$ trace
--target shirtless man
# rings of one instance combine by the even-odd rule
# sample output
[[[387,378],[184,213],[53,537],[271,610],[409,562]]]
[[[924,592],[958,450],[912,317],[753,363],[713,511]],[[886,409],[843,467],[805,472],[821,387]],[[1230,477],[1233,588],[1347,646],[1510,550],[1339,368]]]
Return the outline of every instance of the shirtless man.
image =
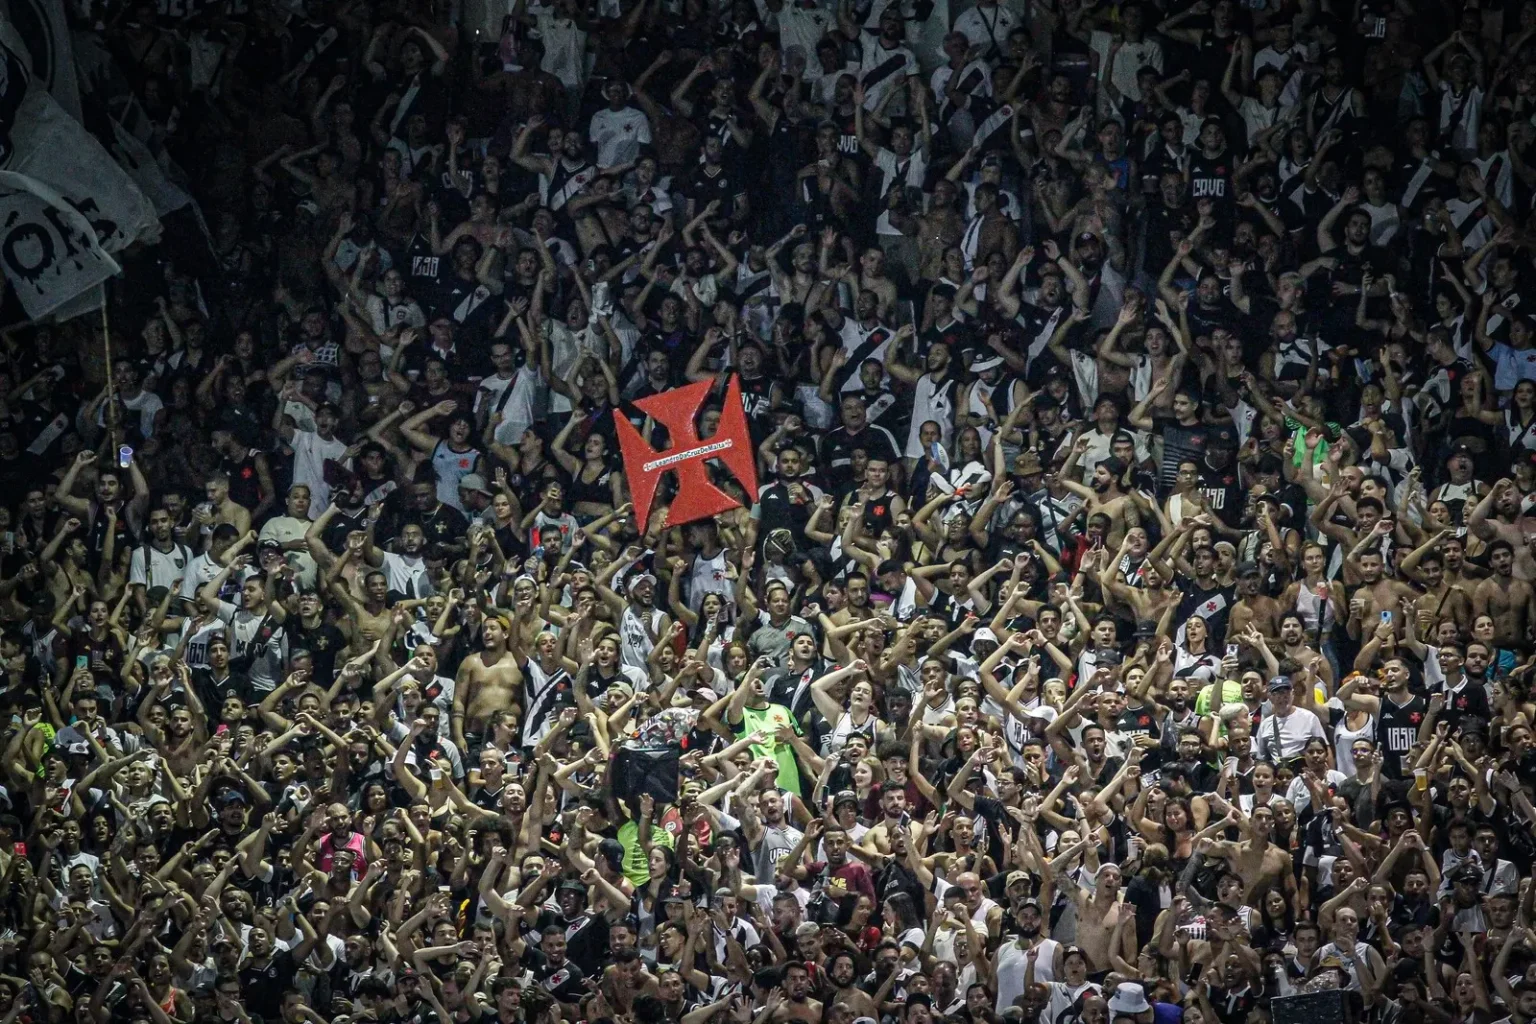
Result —
[[[1521,496],[1511,479],[1505,478],[1496,482],[1488,493],[1471,511],[1467,519],[1468,531],[1485,541],[1502,540],[1510,543],[1515,557],[1513,574],[1516,579],[1528,582],[1536,581],[1536,555],[1532,554],[1529,537],[1536,536],[1536,518],[1521,515]]]
[[[907,813],[906,793],[903,786],[894,782],[887,782],[881,787],[880,806],[882,814],[880,819],[865,835],[860,846],[867,860],[905,854],[905,849],[899,854],[893,854],[893,837],[904,829],[909,829],[911,834],[907,838],[907,843],[915,843],[920,839],[923,828],[921,823],[910,819]]]
[[[768,264],[775,290],[784,303],[805,303],[817,281],[814,246],[811,242],[799,241],[806,233],[806,226],[800,223],[787,235],[768,249]],[[783,273],[777,258],[780,248],[791,239],[798,242],[791,251],[789,274]]]
[[[1373,525],[1364,538],[1358,542],[1345,558],[1346,574],[1351,570],[1361,584],[1350,597],[1347,630],[1352,639],[1362,635],[1362,623],[1377,623],[1379,613],[1391,612],[1398,631],[1402,628],[1402,607],[1405,601],[1412,603],[1419,595],[1410,585],[1387,578],[1384,574],[1385,564],[1384,555],[1375,543],[1391,530],[1390,522],[1383,520]],[[1373,626],[1364,629],[1367,634]]]
[[[1058,879],[1077,905],[1077,943],[1086,955],[1090,973],[1112,970],[1110,943],[1121,915],[1134,914],[1134,910],[1120,901],[1122,874],[1118,864],[1106,863],[1100,866],[1095,881],[1095,889],[1091,895],[1078,885],[1070,874],[1063,872]],[[1123,959],[1133,957],[1135,953],[1134,929],[1123,929],[1120,936],[1122,948],[1118,952]]]
[[[1333,667],[1321,654],[1306,643],[1308,633],[1304,620],[1298,612],[1290,611],[1280,615],[1278,636],[1283,650],[1279,657],[1288,659],[1305,668],[1309,668],[1326,682],[1330,693],[1335,682]]]
[[[364,599],[359,603],[344,584],[334,579],[335,571],[326,573],[332,579],[331,592],[347,612],[352,642],[351,650],[360,651],[389,633],[392,615],[387,605],[388,589],[387,576],[379,569],[369,569],[364,577],[363,584]],[[357,532],[348,538],[349,551],[361,552],[362,532]],[[357,543],[352,540],[355,535]]]
[[[251,529],[251,511],[230,498],[230,478],[226,473],[219,471],[210,476],[205,486],[207,517],[201,505],[194,513],[194,518],[206,525],[215,526],[221,523],[231,523],[242,535]]]
[[[511,629],[503,617],[486,617],[482,627],[483,649],[465,659],[458,670],[450,721],[452,738],[461,751],[468,753],[476,749],[494,713],[515,707],[524,678],[518,667],[517,658],[506,648]],[[466,744],[466,731],[475,741],[474,745]]]
[[[811,988],[810,977],[805,964],[792,960],[785,966],[783,980],[783,1001],[774,1007],[775,997],[770,995],[767,1006],[771,1008],[768,1020],[774,1024],[782,1024],[789,1021],[796,1021],[802,1024],[820,1024],[822,1017],[822,1003],[810,996]]]
[[[1241,635],[1251,625],[1268,640],[1277,638],[1281,606],[1275,599],[1263,594],[1260,588],[1261,578],[1257,563],[1245,562],[1238,566],[1235,588],[1236,600],[1229,616],[1227,632],[1228,636]]]
[[[1501,537],[1489,544],[1486,550],[1493,575],[1477,584],[1472,594],[1473,616],[1489,615],[1494,621],[1494,643],[1499,647],[1524,651],[1530,648],[1532,626],[1536,624],[1536,593],[1529,582],[1514,578],[1515,553],[1512,545]]]
[[[1440,530],[1402,560],[1398,566],[1399,575],[1424,586],[1424,592],[1413,602],[1418,635],[1430,635],[1435,623],[1445,618],[1453,619],[1463,634],[1469,632],[1472,621],[1472,603],[1469,595],[1474,584],[1451,579],[1441,545],[1450,535],[1450,530]]]
[[[1230,869],[1242,879],[1245,891],[1244,902],[1250,906],[1257,906],[1263,892],[1272,887],[1281,888],[1294,907],[1298,906],[1299,895],[1293,871],[1291,854],[1271,842],[1275,813],[1266,805],[1256,805],[1250,818],[1244,823],[1235,807],[1226,818],[1248,833],[1250,838],[1240,842],[1222,841],[1212,842],[1207,857],[1218,857],[1227,861]]]
[[[864,1016],[878,1019],[878,1009],[870,996],[857,986],[858,976],[853,953],[843,950],[833,953],[827,973],[827,978],[832,988],[832,1001],[834,1005],[841,1004],[846,1005],[855,1017]]]
[[[1120,474],[1126,467],[1113,457],[1101,463],[1095,468],[1091,481],[1091,486],[1077,483],[1077,463],[1087,451],[1090,443],[1088,436],[1080,436],[1076,441],[1066,463],[1058,475],[1063,486],[1086,499],[1086,510],[1090,517],[1099,512],[1108,517],[1111,525],[1105,540],[1106,547],[1113,549],[1119,547],[1129,529],[1140,525],[1140,514],[1133,497],[1120,489]]]

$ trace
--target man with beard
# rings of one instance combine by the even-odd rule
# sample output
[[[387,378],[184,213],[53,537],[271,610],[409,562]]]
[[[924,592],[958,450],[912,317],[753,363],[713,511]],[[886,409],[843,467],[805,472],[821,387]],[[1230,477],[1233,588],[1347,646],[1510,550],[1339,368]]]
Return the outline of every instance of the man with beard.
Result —
[[[1027,899],[1016,907],[1012,914],[1014,936],[1000,945],[994,957],[997,990],[994,1008],[998,1014],[1004,1014],[1026,990],[1025,974],[1032,962],[1035,982],[1045,983],[1053,982],[1062,969],[1062,947],[1057,941],[1044,935],[1042,910],[1038,899]]]
[[[528,945],[522,935],[509,930],[510,951],[518,964],[531,972],[536,983],[563,1007],[574,1008],[586,993],[584,971],[567,957],[568,942],[567,937],[570,927],[579,927],[585,916],[580,914],[580,906],[585,903],[586,889],[581,883],[569,880],[560,884],[556,899],[564,916],[573,923],[567,926],[551,922],[538,931],[540,941],[537,947]],[[558,875],[561,865],[553,860],[545,869],[553,868],[554,875]],[[546,910],[539,918],[550,918],[557,916]],[[520,898],[519,904],[527,906]]]
[[[852,838],[847,830],[837,824],[826,828],[822,836],[821,848],[825,854],[825,860],[813,862],[802,868],[797,866],[790,872],[801,881],[814,878],[824,885],[834,878],[842,878],[849,893],[861,893],[873,899],[877,896],[873,880],[868,868],[861,862],[848,855],[852,845]],[[845,804],[845,794],[840,793],[834,801],[838,804]]]
[[[1470,630],[1472,619],[1471,587],[1449,579],[1442,544],[1451,531],[1444,528],[1427,539],[1425,543],[1401,559],[1397,567],[1398,575],[1421,585],[1425,590],[1414,603],[1418,633],[1425,636],[1441,618],[1451,618],[1463,634]]]
[[[784,966],[783,979],[783,992],[785,1003],[776,1018],[798,1021],[802,1024],[822,1024],[822,1002],[810,997],[810,975],[805,963],[793,960]]]
[[[753,858],[753,875],[760,879],[770,879],[778,872],[787,872],[800,866],[789,861],[789,854],[803,847],[806,833],[792,826],[786,816],[784,796],[775,788],[754,796],[750,795],[753,789],[769,770],[768,764],[777,769],[777,762],[764,761],[747,779],[742,788],[746,796],[740,803],[742,829]]]
[[[908,813],[906,788],[904,783],[889,778],[879,788],[880,818],[867,832],[861,845],[864,854],[882,858],[895,856],[898,836],[912,836],[911,842],[921,835],[924,827],[921,822],[914,821]]]
[[[1212,792],[1217,780],[1217,774],[1205,758],[1204,736],[1196,724],[1179,729],[1174,735],[1176,757],[1164,765],[1161,771],[1162,779],[1171,795],[1182,795],[1188,797],[1195,793]],[[1205,803],[1204,798],[1192,797],[1192,810],[1197,810],[1195,827],[1203,827],[1208,811],[1204,811]],[[1198,716],[1192,716],[1195,722],[1199,721]]]
[[[761,488],[756,509],[759,535],[765,537],[775,529],[787,529],[797,536],[802,536],[816,506],[824,498],[821,489],[802,477],[807,461],[806,452],[796,443],[790,443],[778,451],[776,460],[777,480]],[[701,594],[692,597],[696,600]]]
[[[1167,754],[1178,753],[1178,760],[1184,760],[1186,751],[1182,747],[1184,733],[1188,730],[1198,728],[1200,718],[1190,699],[1189,680],[1174,678],[1169,681],[1160,704],[1166,711],[1160,724],[1159,736]],[[1192,753],[1198,758],[1199,747]],[[1196,789],[1205,788],[1197,784]]]
[[[831,958],[827,972],[827,981],[831,991],[829,1002],[834,1006],[842,1005],[848,1007],[855,1019],[861,1017],[878,1018],[879,1011],[871,996],[858,987],[856,966],[854,955],[849,952],[837,952]]]
[[[286,951],[277,949],[271,935],[263,925],[251,927],[248,937],[248,954],[238,973],[245,1010],[268,1020],[275,1020],[280,1015],[284,994],[293,990],[299,964],[304,963],[319,941],[319,935],[310,927],[305,927],[303,940]],[[301,920],[306,920],[298,912],[296,895],[289,895],[279,909]]]
[[[510,624],[503,616],[487,616],[481,627],[482,649],[470,655],[460,664],[455,681],[450,721],[452,738],[462,753],[471,753],[483,738],[493,715],[514,706],[522,689],[524,675],[515,656],[507,647],[512,639]],[[538,660],[545,661],[542,649]]]
[[[1128,466],[1122,461],[1113,457],[1100,461],[1090,476],[1091,486],[1076,483],[1077,464],[1089,449],[1090,439],[1084,435],[1077,437],[1066,464],[1058,475],[1062,486],[1084,498],[1089,516],[1099,513],[1108,517],[1110,526],[1104,539],[1105,546],[1113,550],[1118,547],[1130,529],[1140,525],[1140,515],[1134,497],[1121,490],[1121,481]]]

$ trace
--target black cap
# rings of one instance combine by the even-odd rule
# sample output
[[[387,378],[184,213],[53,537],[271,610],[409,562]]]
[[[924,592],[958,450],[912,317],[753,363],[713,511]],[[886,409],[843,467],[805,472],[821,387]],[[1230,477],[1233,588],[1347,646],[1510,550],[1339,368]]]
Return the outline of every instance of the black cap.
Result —
[[[1219,425],[1208,429],[1206,437],[1206,446],[1208,450],[1215,449],[1232,450],[1238,447],[1237,433],[1231,426]]]

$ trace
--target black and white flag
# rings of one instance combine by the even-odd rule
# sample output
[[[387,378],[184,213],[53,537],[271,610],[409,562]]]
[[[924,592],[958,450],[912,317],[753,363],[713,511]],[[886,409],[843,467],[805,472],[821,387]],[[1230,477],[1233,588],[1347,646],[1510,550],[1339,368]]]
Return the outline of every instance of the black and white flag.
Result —
[[[94,224],[67,199],[32,177],[8,171],[0,171],[0,266],[27,315],[34,320],[50,315],[81,293],[93,288],[120,271],[118,264],[103,250]]]

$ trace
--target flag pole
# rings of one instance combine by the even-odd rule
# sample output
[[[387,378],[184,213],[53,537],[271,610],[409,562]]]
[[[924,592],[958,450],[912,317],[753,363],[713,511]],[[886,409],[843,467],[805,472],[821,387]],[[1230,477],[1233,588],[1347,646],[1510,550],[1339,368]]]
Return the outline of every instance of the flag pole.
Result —
[[[115,463],[120,442],[120,437],[113,371],[106,283],[104,281],[101,285],[102,295],[101,315],[103,335],[104,355],[106,366],[106,414],[107,436],[110,443],[108,457]]]

